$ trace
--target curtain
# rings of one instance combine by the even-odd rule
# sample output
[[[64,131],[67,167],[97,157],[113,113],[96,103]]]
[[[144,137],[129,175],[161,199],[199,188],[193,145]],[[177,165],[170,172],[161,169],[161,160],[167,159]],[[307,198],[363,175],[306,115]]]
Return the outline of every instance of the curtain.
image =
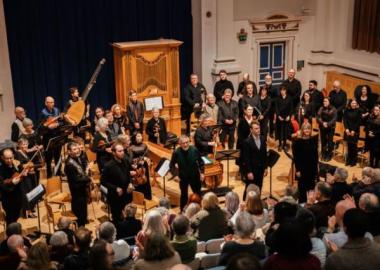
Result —
[[[148,40],[161,38],[172,38],[185,42],[180,48],[180,69],[182,86],[192,71],[192,29],[191,0],[59,0],[4,0],[4,7],[15,101],[17,106],[22,106],[26,108],[28,116],[35,120],[44,105],[44,98],[49,95],[54,97],[58,108],[64,109],[69,97],[69,87],[78,86],[80,90],[84,89],[100,59],[104,57],[107,61],[97,80],[88,98],[93,112],[96,106],[100,105],[108,108],[115,102],[115,94],[112,43],[122,41]]]
[[[354,13],[353,30],[353,34],[352,45],[353,49],[364,50],[370,52],[376,52],[380,54],[380,0],[355,0]]]

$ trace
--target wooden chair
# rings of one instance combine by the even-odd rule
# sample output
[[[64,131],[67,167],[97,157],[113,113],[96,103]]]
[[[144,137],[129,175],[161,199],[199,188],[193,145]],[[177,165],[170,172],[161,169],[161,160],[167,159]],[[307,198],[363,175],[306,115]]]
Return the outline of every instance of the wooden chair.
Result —
[[[64,207],[65,203],[70,202],[71,202],[71,196],[70,194],[66,192],[62,192],[62,182],[60,177],[59,176],[55,176],[48,179],[47,180],[45,188],[46,190],[46,198],[49,203],[57,204],[61,206],[62,207]]]
[[[365,128],[364,126],[360,126],[358,142],[357,141],[358,159],[362,160],[360,161],[360,165],[362,168],[367,160],[367,163],[369,159],[369,155],[368,152],[365,152],[365,147],[366,135]]]
[[[132,193],[133,199],[132,201],[137,207],[142,209],[142,213],[144,216],[144,213],[148,210],[158,206],[158,204],[157,202],[153,200],[149,200],[145,199],[144,194],[140,192],[136,191],[133,191],[133,195]]]
[[[344,144],[342,143],[344,139],[344,126],[342,122],[336,122],[336,123],[333,140],[334,146],[333,150],[333,154],[334,156],[339,153],[344,156]],[[343,145],[341,146],[343,147],[341,152],[338,151],[339,147],[339,145]]]
[[[47,200],[45,198],[44,202],[46,209],[46,214],[49,230],[49,234],[51,231],[51,223],[53,226],[53,231],[55,231],[55,229],[60,217],[64,216],[70,218],[73,223],[76,224],[77,218],[73,213],[72,211],[68,211],[64,210],[53,211],[52,207],[51,206]]]

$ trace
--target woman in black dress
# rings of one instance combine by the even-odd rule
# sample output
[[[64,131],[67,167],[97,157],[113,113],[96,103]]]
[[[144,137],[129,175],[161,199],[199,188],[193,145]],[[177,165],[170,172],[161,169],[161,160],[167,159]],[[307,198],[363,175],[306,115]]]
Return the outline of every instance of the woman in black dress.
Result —
[[[268,90],[266,85],[265,85],[260,89],[259,94],[259,106],[261,114],[257,117],[260,123],[260,127],[261,133],[265,140],[267,139],[268,129],[269,120],[271,109],[272,101],[270,97],[268,95]]]
[[[343,118],[344,128],[345,126],[344,138],[347,143],[347,151],[346,166],[355,166],[357,162],[357,144],[359,136],[360,125],[361,121],[361,112],[358,105],[357,100],[353,99],[348,102],[347,107],[344,112]]]
[[[130,147],[132,154],[132,169],[136,171],[138,175],[141,171],[143,174],[139,177],[145,177],[145,184],[136,184],[136,180],[134,186],[135,186],[135,190],[140,192],[144,194],[145,199],[152,200],[152,194],[150,182],[149,171],[149,166],[150,160],[146,156],[148,148],[146,144],[143,141],[143,137],[141,133],[137,132],[135,136],[135,143]],[[132,176],[132,179],[136,179],[137,176]],[[131,181],[134,182],[134,180]]]
[[[333,139],[337,118],[337,112],[334,106],[331,105],[329,98],[323,98],[323,106],[319,110],[317,114],[317,121],[319,125],[321,144],[322,160],[326,161],[330,161],[332,157],[333,145]]]
[[[380,159],[380,105],[378,104],[373,107],[373,108],[372,112],[368,120],[367,125],[368,143],[369,147],[370,161],[370,167],[376,168],[379,167]]]
[[[300,125],[301,125],[305,122],[311,123],[312,121],[312,117],[315,117],[315,110],[310,93],[308,92],[304,92],[301,99],[300,107],[298,111],[298,119],[297,119]]]
[[[318,171],[318,135],[312,136],[312,129],[311,124],[306,122],[302,124],[300,131],[298,136],[294,138],[292,145],[293,159],[295,167],[296,172],[296,176],[298,180],[299,202],[301,203],[306,202],[307,198],[307,192],[314,189],[315,183],[317,181]]]
[[[289,136],[290,120],[291,114],[293,111],[293,103],[292,98],[287,95],[287,90],[285,86],[280,86],[280,95],[276,101],[276,122],[277,138],[279,141],[278,151],[280,151],[287,148],[286,143]]]
[[[369,115],[374,105],[374,101],[372,95],[371,89],[368,85],[365,85],[361,86],[360,91],[355,91],[355,98],[357,102],[362,113],[362,119],[361,123],[362,125],[366,125]]]
[[[105,164],[112,158],[112,153],[111,149],[112,141],[110,134],[107,129],[108,129],[108,120],[103,117],[98,119],[96,127],[97,130],[95,134],[94,133],[94,138],[91,146],[91,150],[96,153],[96,160],[100,173],[103,169]]]

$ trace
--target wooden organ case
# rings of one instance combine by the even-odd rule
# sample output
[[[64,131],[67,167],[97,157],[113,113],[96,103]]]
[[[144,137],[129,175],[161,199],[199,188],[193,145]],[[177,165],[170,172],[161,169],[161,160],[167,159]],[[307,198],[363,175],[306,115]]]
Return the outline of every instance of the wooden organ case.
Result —
[[[180,95],[179,64],[179,47],[182,43],[181,41],[168,39],[159,39],[159,40],[128,42],[113,43],[115,79],[116,95],[117,103],[121,104],[124,108],[128,103],[130,90],[136,90],[140,101],[144,103],[144,99],[150,97],[162,97],[164,106],[161,112],[161,117],[165,119],[168,130],[180,136],[181,132]],[[151,112],[146,110],[144,118],[144,124],[151,118]]]

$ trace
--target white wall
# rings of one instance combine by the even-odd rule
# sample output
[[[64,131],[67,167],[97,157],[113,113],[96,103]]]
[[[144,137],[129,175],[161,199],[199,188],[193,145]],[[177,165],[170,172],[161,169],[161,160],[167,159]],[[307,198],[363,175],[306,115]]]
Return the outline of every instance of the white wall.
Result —
[[[6,139],[10,139],[11,125],[14,119],[14,100],[12,83],[8,49],[5,20],[3,5],[3,0],[0,0],[0,68],[0,94],[2,95],[0,98],[0,142]]]

